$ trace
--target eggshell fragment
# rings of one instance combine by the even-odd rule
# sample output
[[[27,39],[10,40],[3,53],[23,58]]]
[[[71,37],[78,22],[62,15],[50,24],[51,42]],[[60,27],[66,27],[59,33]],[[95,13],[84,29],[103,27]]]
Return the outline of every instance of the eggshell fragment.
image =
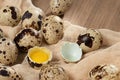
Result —
[[[80,49],[78,44],[69,42],[65,43],[62,47],[61,54],[63,58],[66,62],[75,62],[79,61],[82,57],[82,49]]]

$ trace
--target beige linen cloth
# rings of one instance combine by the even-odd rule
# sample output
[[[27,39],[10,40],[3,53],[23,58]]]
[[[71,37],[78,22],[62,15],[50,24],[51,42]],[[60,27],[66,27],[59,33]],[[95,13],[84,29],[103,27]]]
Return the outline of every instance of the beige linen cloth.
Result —
[[[86,29],[86,28],[76,25],[74,25],[67,21],[64,21],[64,36],[62,40],[61,40],[56,44],[52,45],[48,45],[43,43],[42,46],[48,47],[53,53],[53,61],[57,61],[59,65],[63,67],[66,71],[69,76],[70,76],[70,80],[90,80],[88,75],[90,70],[97,65],[102,64],[113,64],[120,68],[120,32],[117,32],[106,29],[99,29],[100,33],[101,32],[103,39],[103,46],[99,49],[95,51],[90,52],[82,56],[84,57],[77,63],[65,63],[63,59],[60,54],[61,52],[61,47],[64,43],[64,42],[68,41],[72,42],[76,42],[77,38],[80,33]],[[39,80],[39,70],[34,70],[36,69],[31,68],[27,62],[26,58],[24,58],[23,62],[21,64],[17,64],[13,66],[17,72],[18,72],[22,75],[23,79],[24,80]],[[32,4],[30,0],[0,0],[0,8],[6,5],[14,5],[21,9],[21,13],[29,7],[33,7],[35,8]],[[4,31],[5,35],[13,40],[15,35],[19,31],[21,26],[20,27],[20,23],[19,25],[13,28],[12,28],[8,26],[0,26],[0,28]],[[19,55],[18,57],[18,59],[23,56]]]

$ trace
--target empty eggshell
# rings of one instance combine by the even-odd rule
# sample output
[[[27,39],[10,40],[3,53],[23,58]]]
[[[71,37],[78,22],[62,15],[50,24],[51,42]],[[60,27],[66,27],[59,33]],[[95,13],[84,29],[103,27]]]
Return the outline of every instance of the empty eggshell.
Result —
[[[69,80],[69,77],[63,68],[57,65],[53,65],[55,64],[51,65],[53,64],[49,65],[45,65],[41,67],[39,75],[39,80]]]
[[[77,42],[80,47],[81,49],[82,47],[83,52],[89,52],[97,49],[100,48],[101,44],[102,46],[102,37],[101,33],[97,30],[93,29],[87,29],[85,33],[79,35],[78,38]]]
[[[22,21],[21,25],[22,23],[22,28],[32,28],[38,30],[42,29],[41,28],[42,19],[44,15],[44,13],[41,9],[37,8],[29,8],[29,9],[25,11],[22,17]]]
[[[18,25],[19,22],[21,18],[20,12],[18,8],[14,6],[6,6],[2,8],[1,7],[0,14],[0,25],[6,26],[10,26],[14,27],[14,26]]]
[[[19,50],[23,52],[27,52],[28,50],[29,49],[35,46],[40,46],[42,42],[42,37],[41,32],[38,31],[33,29],[24,29],[22,30],[18,33],[14,39],[15,42]]]
[[[7,65],[12,64],[16,61],[18,55],[18,51],[16,46],[10,39],[3,37],[4,38],[0,38],[0,63]]]
[[[120,80],[120,73],[117,67],[113,65],[99,65],[95,67],[90,71],[89,75],[91,79],[89,80]]]
[[[68,62],[75,62],[79,61],[82,57],[82,50],[80,49],[78,44],[76,43],[69,42],[65,43],[62,47],[61,54],[65,61]]]
[[[52,16],[49,16],[43,19],[42,24],[42,29],[41,27],[42,33],[45,39],[48,44],[53,44],[57,43],[60,39],[62,39],[64,33],[63,30],[63,26],[62,19],[59,17],[54,15],[50,15]]]
[[[23,80],[21,75],[14,70],[14,68],[6,66],[0,66],[0,80]]]
[[[50,3],[50,8],[53,14],[58,15],[63,15],[66,10],[71,6],[72,0],[51,0]]]

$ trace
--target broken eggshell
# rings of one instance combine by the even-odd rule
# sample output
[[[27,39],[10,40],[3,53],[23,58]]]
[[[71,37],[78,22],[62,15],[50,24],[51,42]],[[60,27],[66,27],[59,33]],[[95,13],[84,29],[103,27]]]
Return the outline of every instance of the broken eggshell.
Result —
[[[89,72],[90,80],[120,80],[120,73],[119,69],[114,65],[110,64],[108,65],[99,65],[95,67]]]
[[[66,12],[64,11],[68,11],[66,10],[71,6],[72,2],[72,0],[51,0],[50,3],[50,8],[53,14],[56,15],[62,15]]]
[[[42,19],[44,16],[44,12],[39,8],[29,8],[29,9],[25,11],[22,17],[22,23],[21,21],[22,27],[23,28],[32,28],[38,30],[42,29],[41,28]]]
[[[27,52],[28,50],[29,49],[35,46],[41,46],[42,42],[42,37],[41,32],[33,29],[24,29],[22,30],[18,33],[14,39],[15,42],[18,48],[21,52]]]
[[[22,76],[17,72],[16,72],[14,68],[6,66],[0,66],[0,80],[23,80]]]
[[[78,37],[77,43],[83,51],[84,52],[86,53],[97,49],[101,47],[102,43],[102,37],[101,33],[97,30],[93,29],[87,29],[85,33],[80,34]]]
[[[5,6],[1,8],[0,11],[0,24],[4,26],[10,26],[14,27],[14,26],[18,25],[18,24],[20,21],[21,17],[20,12],[18,8],[14,6]]]
[[[29,49],[27,57],[28,62],[32,68],[39,69],[42,65],[46,64],[52,60],[52,52],[48,49],[44,47],[40,47],[36,46],[34,47]]]
[[[45,41],[49,44],[55,44],[56,43],[63,38],[64,33],[63,30],[63,23],[61,18],[57,16],[53,15],[49,15],[51,16],[45,17],[42,21],[42,29],[41,27],[42,34],[44,37]]]
[[[41,66],[39,76],[39,80],[69,80],[69,77],[65,70],[60,66],[58,65],[53,64],[49,64],[47,65]]]
[[[66,62],[75,62],[79,61],[82,57],[82,51],[79,47],[79,45],[75,43],[68,42],[66,43],[62,46],[61,54],[63,58]]]

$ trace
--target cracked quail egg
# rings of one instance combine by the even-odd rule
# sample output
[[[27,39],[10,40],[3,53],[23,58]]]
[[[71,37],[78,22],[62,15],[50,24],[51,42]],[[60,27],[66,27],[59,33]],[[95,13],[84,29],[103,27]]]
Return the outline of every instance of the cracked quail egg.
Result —
[[[90,71],[89,75],[91,79],[92,80],[120,80],[120,73],[117,67],[113,65],[99,65],[95,67]]]
[[[57,43],[61,38],[62,40],[63,34],[64,36],[63,27],[63,23],[61,18],[57,16],[53,15],[51,15],[49,16],[44,18],[42,22],[42,26],[41,30],[45,40],[48,44],[53,44]]]
[[[87,29],[85,33],[79,35],[78,38],[77,43],[80,47],[81,48],[82,48],[83,52],[86,52],[84,53],[89,52],[95,50],[99,48],[100,48],[100,47],[102,44],[102,37],[101,33],[97,30],[93,29]]]
[[[45,65],[40,68],[39,79],[40,80],[69,80],[69,77],[65,70],[61,67],[57,65],[48,64],[50,65]]]
[[[18,25],[18,24],[20,21],[21,17],[20,12],[18,8],[14,6],[4,6],[6,7],[2,7],[0,11],[0,24],[4,26],[10,26],[14,27],[14,26]]]
[[[0,80],[23,80],[21,75],[14,70],[14,68],[6,66],[0,66]]]
[[[18,33],[14,39],[15,42],[19,50],[19,51],[23,52],[27,52],[28,50],[29,49],[35,46],[40,46],[42,42],[42,37],[41,32],[34,29],[24,29],[19,32]]]
[[[0,39],[0,63],[7,65],[13,64],[16,60],[18,55],[18,51],[16,46],[10,39],[3,37],[1,38]]]
[[[22,28],[32,28],[38,30],[42,29],[41,28],[42,19],[44,15],[44,13],[41,9],[37,8],[33,9],[35,8],[29,8],[29,9],[25,11],[22,17],[22,21],[21,25],[22,23]]]
[[[63,15],[67,9],[71,6],[72,2],[72,0],[51,0],[50,3],[50,8],[53,14],[58,15]]]
[[[27,58],[28,62],[32,68],[39,69],[41,66],[46,64],[52,60],[52,52],[48,49],[45,47],[40,47],[36,46],[34,47],[29,49],[28,52]]]

